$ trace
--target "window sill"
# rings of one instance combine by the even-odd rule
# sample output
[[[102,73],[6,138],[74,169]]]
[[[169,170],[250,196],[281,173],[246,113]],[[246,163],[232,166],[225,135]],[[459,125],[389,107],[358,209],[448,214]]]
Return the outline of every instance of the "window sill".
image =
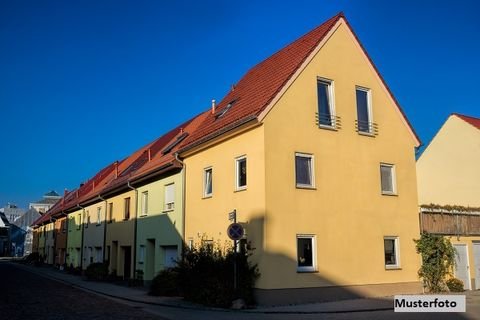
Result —
[[[398,196],[398,194],[396,193],[386,192],[382,192],[381,195],[386,196]]]
[[[297,273],[318,273],[318,270],[314,269],[297,269]]]
[[[359,135],[370,137],[375,138],[375,134],[371,132],[357,131]]]
[[[123,218],[122,221],[128,221],[130,219],[128,218]]]
[[[386,264],[385,269],[386,270],[401,270],[403,269],[399,266],[395,266],[391,265],[393,266],[387,266]]]
[[[240,192],[248,190],[247,189],[246,185],[245,187],[240,187],[234,190],[234,192]]]
[[[296,187],[298,189],[316,190],[316,187],[315,186],[303,185],[297,184]]]
[[[172,212],[176,209],[166,209],[161,212],[166,213]]]
[[[334,126],[328,125],[319,124],[318,126],[321,130],[322,129],[333,131],[338,131],[338,128]]]
[[[149,215],[147,214],[141,214],[139,217],[141,218],[146,217]]]
[[[205,195],[201,198],[203,199],[207,199],[212,198],[212,194],[208,194],[210,195]]]
[[[96,225],[97,227],[102,225],[100,224],[102,223],[97,223]]]

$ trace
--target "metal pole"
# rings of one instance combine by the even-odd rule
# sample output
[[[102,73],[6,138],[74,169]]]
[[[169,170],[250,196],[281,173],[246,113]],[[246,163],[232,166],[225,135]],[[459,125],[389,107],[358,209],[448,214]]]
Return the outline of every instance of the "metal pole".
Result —
[[[234,240],[234,293],[236,299],[237,297],[236,298],[237,293],[237,240]],[[238,222],[237,221],[236,214],[236,209],[234,209],[234,223]]]

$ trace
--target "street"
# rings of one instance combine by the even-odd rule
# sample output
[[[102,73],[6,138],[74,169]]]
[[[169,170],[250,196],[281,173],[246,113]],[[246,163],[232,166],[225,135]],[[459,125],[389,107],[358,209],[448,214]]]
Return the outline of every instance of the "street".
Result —
[[[132,302],[121,299],[112,298],[78,289],[70,285],[59,282],[28,271],[10,262],[0,261],[1,286],[0,291],[0,314],[2,319],[145,319],[229,319],[240,320],[263,319],[267,320],[280,319],[330,319],[334,320],[361,319],[387,319],[391,320],[400,319],[459,319],[480,319],[480,290],[467,293],[467,312],[462,314],[446,313],[396,313],[392,310],[380,311],[346,312],[326,313],[308,313],[309,308],[305,306],[305,311],[284,313],[277,313],[281,310],[270,309],[266,312],[261,312],[261,309],[240,312],[224,310],[193,309],[161,306],[147,303]]]
[[[106,298],[80,290],[64,284],[21,270],[11,263],[0,261],[1,284],[0,289],[0,319],[7,319],[116,319],[114,320],[139,318],[146,319],[162,319],[161,317],[150,314],[131,306],[118,303]]]

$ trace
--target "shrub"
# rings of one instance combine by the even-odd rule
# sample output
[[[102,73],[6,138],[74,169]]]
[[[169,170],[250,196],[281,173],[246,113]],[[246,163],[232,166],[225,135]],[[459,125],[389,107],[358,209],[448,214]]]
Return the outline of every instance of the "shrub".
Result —
[[[178,274],[177,270],[173,269],[165,269],[160,272],[153,280],[150,289],[149,294],[157,296],[180,296],[179,285],[179,281]]]
[[[106,280],[106,279],[108,275],[108,266],[104,263],[91,263],[87,268],[85,272],[87,279],[92,280],[101,281]]]
[[[451,278],[445,282],[448,288],[451,292],[463,292],[464,290],[464,282],[457,278]]]
[[[234,299],[243,298],[247,305],[253,305],[255,301],[253,293],[255,282],[259,276],[257,265],[253,265],[247,260],[251,255],[251,250],[244,242],[236,256],[237,264],[237,291],[234,290],[233,281],[234,274],[233,270],[234,254],[232,247],[227,245],[222,248],[218,243],[212,245],[202,241],[201,244],[195,246],[191,249],[185,248],[181,259],[177,261],[175,267],[161,271],[153,280],[149,294],[170,296],[181,295],[187,300],[209,306],[222,307],[230,307]]]
[[[430,292],[439,292],[444,291],[445,277],[451,274],[451,271],[455,264],[455,250],[450,241],[446,238],[440,235],[436,235],[425,233],[424,232],[419,240],[415,240],[417,253],[421,254],[422,260],[422,265],[418,272],[419,277],[423,278],[425,284]]]

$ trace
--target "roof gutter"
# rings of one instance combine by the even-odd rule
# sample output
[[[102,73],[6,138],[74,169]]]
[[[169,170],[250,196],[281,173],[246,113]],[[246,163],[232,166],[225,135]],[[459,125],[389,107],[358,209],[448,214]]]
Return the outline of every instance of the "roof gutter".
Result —
[[[205,143],[215,139],[228,132],[232,131],[252,122],[252,126],[260,123],[259,122],[256,114],[252,114],[231,124],[224,127],[186,146],[177,151],[178,154],[182,154],[195,148]]]

